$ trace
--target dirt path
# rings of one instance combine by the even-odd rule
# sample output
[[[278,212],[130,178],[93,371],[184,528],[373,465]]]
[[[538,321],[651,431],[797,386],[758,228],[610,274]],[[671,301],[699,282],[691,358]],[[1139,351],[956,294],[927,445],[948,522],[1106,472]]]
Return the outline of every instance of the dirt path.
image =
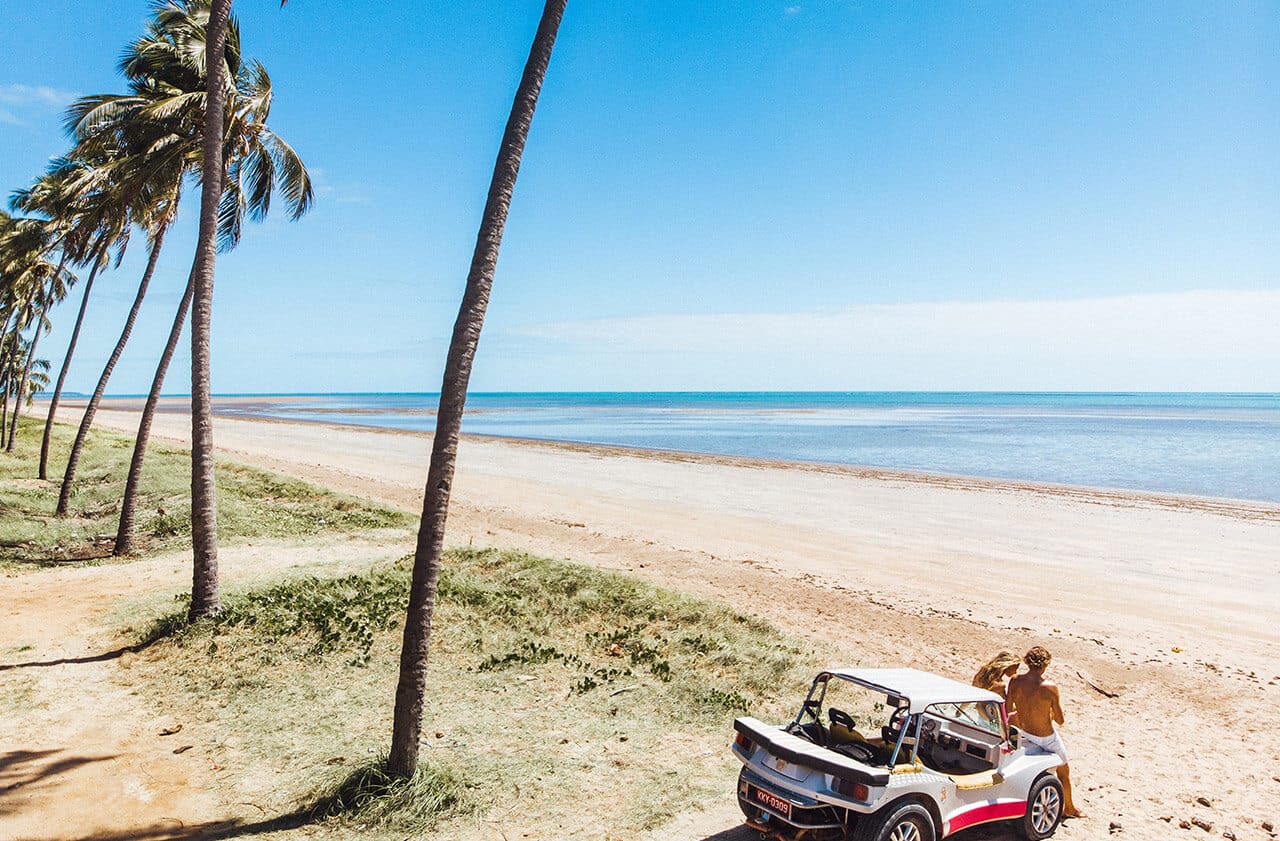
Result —
[[[150,596],[163,600],[190,588],[190,558],[185,553],[127,564],[11,573],[0,579],[0,697],[7,699],[0,712],[0,840],[93,839],[147,841],[191,837],[187,830],[195,826],[214,827],[229,817],[224,804],[210,792],[211,762],[173,753],[185,743],[181,733],[160,735],[177,724],[134,696],[128,679],[134,634],[120,632],[125,618],[111,612],[119,605]],[[305,566],[311,572],[368,566],[377,559],[398,556],[408,548],[404,544],[330,538],[323,545],[274,542],[221,549],[219,561],[228,587],[278,575],[292,566]]]
[[[1280,825],[1280,732],[1269,714],[1280,707],[1280,509],[1164,497],[838,470],[789,469],[732,459],[647,456],[610,450],[470,440],[464,444],[450,522],[450,543],[509,546],[643,575],[658,583],[725,601],[797,635],[837,643],[853,662],[912,665],[967,680],[976,665],[1001,647],[1018,650],[1042,642],[1056,654],[1051,674],[1061,683],[1078,798],[1092,817],[1065,825],[1057,837],[1166,840],[1194,819],[1213,826],[1210,837],[1269,840],[1264,822]],[[23,698],[55,700],[20,733],[12,729],[12,713],[0,725],[13,735],[14,750],[64,752],[20,757],[5,767],[6,780],[35,777],[16,791],[43,800],[0,799],[0,839],[39,829],[46,808],[74,815],[76,829],[62,837],[84,837],[90,829],[126,824],[95,815],[87,790],[115,785],[113,802],[144,803],[125,780],[147,780],[145,806],[135,806],[133,827],[222,818],[199,795],[199,780],[168,778],[159,721],[134,722],[118,660],[0,672]],[[231,457],[414,510],[419,504],[430,438],[377,431],[218,419],[218,444]],[[173,560],[94,570],[65,570],[19,579],[32,601],[12,597],[14,580],[4,580],[4,658],[51,659],[112,648],[112,641],[85,632],[119,594],[186,585],[182,565]],[[685,816],[646,841],[740,841],[739,818],[727,780],[725,800]],[[156,432],[180,442],[185,420],[161,416]],[[67,584],[86,575],[83,606],[63,602]],[[36,775],[64,756],[91,760],[43,778]],[[101,412],[104,424],[131,430],[133,415]],[[62,700],[69,695],[94,699],[91,710]],[[969,839],[1000,838],[998,829],[958,836]]]

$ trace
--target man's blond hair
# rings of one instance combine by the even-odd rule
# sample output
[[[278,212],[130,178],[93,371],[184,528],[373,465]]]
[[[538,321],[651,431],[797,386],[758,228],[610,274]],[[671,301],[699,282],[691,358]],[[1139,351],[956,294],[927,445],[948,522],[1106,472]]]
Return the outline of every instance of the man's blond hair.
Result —
[[[1025,655],[1023,659],[1029,669],[1040,671],[1044,670],[1051,661],[1051,655],[1049,651],[1041,646],[1037,645],[1030,649]]]

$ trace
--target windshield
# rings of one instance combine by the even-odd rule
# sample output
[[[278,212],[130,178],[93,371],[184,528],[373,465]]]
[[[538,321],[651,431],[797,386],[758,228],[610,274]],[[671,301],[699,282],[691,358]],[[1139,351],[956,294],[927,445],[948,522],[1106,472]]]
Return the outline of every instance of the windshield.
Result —
[[[1000,705],[994,702],[969,702],[967,703],[945,703],[931,705],[927,711],[947,719],[978,728],[1003,740],[1005,736],[1005,726]]]

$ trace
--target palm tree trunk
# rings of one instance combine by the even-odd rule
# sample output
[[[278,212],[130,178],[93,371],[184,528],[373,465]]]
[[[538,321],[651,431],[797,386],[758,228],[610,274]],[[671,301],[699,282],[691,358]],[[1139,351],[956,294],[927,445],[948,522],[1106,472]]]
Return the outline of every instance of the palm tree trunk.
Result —
[[[38,477],[42,480],[47,479],[47,466],[51,437],[52,427],[70,365],[79,337],[93,283],[100,268],[100,263],[95,261],[85,285],[84,293],[68,348],[60,369],[55,388],[51,398],[49,410],[43,434],[39,463]]]
[[[194,279],[190,277],[157,368],[140,421],[129,471],[122,499],[120,519],[113,554],[119,556],[131,554],[134,548],[135,532],[135,519],[138,491],[151,426],[168,368],[179,341],[194,292]]]
[[[2,401],[0,401],[0,447],[4,447],[7,442],[5,436],[8,426],[8,408],[10,396],[9,391],[9,377],[6,375],[0,375],[0,395],[2,395]]]
[[[162,222],[158,228],[152,246],[148,262],[123,330],[106,364],[84,414],[67,463],[56,509],[56,515],[63,516],[67,515],[75,475],[84,444],[111,374],[128,341],[154,271],[171,217]]]
[[[19,315],[16,306],[14,310],[5,317],[5,330],[0,335],[0,392],[3,396],[0,406],[0,448],[6,444],[5,435],[7,430],[8,408],[10,393],[10,386],[12,363],[12,357],[16,351],[18,340],[20,336],[20,317],[14,322],[12,338],[9,334],[9,319]]]
[[[191,275],[194,287],[193,295],[191,343],[192,503],[193,583],[189,617],[192,621],[219,612],[220,606],[217,555],[216,517],[216,498],[211,400],[210,351],[210,328],[216,252],[217,212],[225,173],[222,152],[222,136],[225,100],[224,81],[226,31],[232,0],[212,0],[206,29],[207,83],[205,120],[203,130],[202,192],[198,242]]]
[[[388,760],[388,773],[405,778],[412,776],[417,767],[426,672],[441,555],[460,426],[471,371],[495,271],[500,244],[526,139],[567,0],[547,0],[523,75],[518,88],[499,152],[460,309],[447,355],[416,551],[397,685],[391,749]]]
[[[15,402],[7,442],[5,446],[6,452],[12,452],[15,446],[17,425],[26,387],[29,383],[31,370],[35,359],[36,351],[41,334],[41,328],[44,322],[44,315],[43,310],[37,318],[35,331],[32,338],[27,359],[22,376],[17,386]]]

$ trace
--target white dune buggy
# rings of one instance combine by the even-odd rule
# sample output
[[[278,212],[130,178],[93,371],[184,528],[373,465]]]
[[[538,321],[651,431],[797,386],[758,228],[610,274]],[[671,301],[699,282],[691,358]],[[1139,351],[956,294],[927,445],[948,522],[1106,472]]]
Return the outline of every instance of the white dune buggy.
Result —
[[[914,669],[832,669],[818,674],[796,718],[784,727],[771,726],[749,716],[736,719],[733,752],[743,764],[738,783],[738,799],[749,826],[768,838],[790,841],[934,841],[976,824],[1010,820],[1028,840],[1046,839],[1054,833],[1062,817],[1062,788],[1053,771],[1060,758],[1030,745],[1020,746],[1016,729],[1009,726],[1002,698],[997,694]]]

